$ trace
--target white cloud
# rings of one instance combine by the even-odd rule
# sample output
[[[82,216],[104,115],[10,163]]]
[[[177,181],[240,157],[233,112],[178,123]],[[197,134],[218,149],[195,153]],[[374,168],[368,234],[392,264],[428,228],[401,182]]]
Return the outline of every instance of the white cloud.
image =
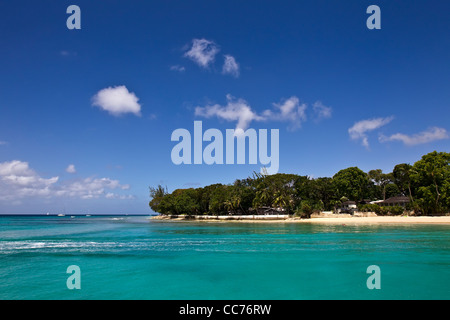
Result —
[[[213,41],[202,38],[203,39],[193,39],[192,44],[185,52],[183,56],[190,59],[202,68],[207,69],[214,63],[216,55],[220,52],[220,47]],[[235,57],[229,54],[227,54],[223,56],[224,60],[221,73],[224,75],[230,75],[236,78],[238,78],[240,74],[240,67]],[[185,68],[179,65],[174,65],[169,68],[173,71],[184,72]]]
[[[252,121],[268,121],[270,120],[290,123],[289,129],[296,129],[300,127],[302,122],[306,120],[306,116],[305,112],[307,107],[306,104],[300,104],[299,99],[294,96],[286,100],[282,103],[274,103],[274,110],[266,110],[259,114],[252,110],[251,106],[243,99],[236,99],[228,94],[227,97],[227,104],[224,106],[218,104],[202,107],[195,107],[195,115],[207,118],[216,117],[229,121],[237,121],[236,128],[236,133],[241,133],[247,129]]]
[[[134,199],[134,196],[128,195],[120,195],[112,193],[107,193],[105,196],[105,198],[110,199],[116,199],[123,200]]]
[[[316,101],[313,105],[313,110],[315,114],[317,122],[318,120],[324,119],[331,118],[332,114],[332,108],[330,107],[325,106],[321,101]]]
[[[216,55],[220,50],[218,46],[212,41],[204,39],[193,39],[192,46],[189,51],[185,52],[184,56],[190,59],[200,66],[204,68],[208,68],[210,64],[214,61]]]
[[[360,121],[355,123],[348,131],[349,135],[352,140],[361,140],[363,145],[368,149],[369,145],[367,133],[368,132],[375,130],[387,124],[393,120],[393,117],[387,117],[385,118],[377,118],[365,120]]]
[[[6,145],[9,143],[5,141],[0,141],[0,145]]]
[[[92,105],[100,108],[106,111],[115,116],[119,116],[123,114],[129,113],[133,113],[137,116],[141,116],[141,106],[138,102],[139,100],[134,93],[130,93],[125,86],[118,86],[114,87],[110,87],[100,90],[92,99]]]
[[[185,71],[185,67],[184,66],[176,65],[172,65],[171,67],[170,65],[170,70],[173,71],[183,72]]]
[[[77,52],[65,50],[61,50],[60,53],[61,56],[66,57],[73,56],[77,56]]]
[[[437,127],[433,127],[425,131],[421,132],[417,134],[410,136],[405,134],[399,133],[394,134],[388,137],[383,135],[379,137],[380,142],[399,141],[403,142],[406,145],[410,146],[427,143],[438,140],[447,139],[450,137],[446,129]]]
[[[28,163],[16,160],[13,161],[0,163],[0,200],[12,200],[32,196],[38,196],[45,197],[51,195],[51,186],[58,182],[59,177],[54,177],[47,179],[41,177],[33,170],[29,167]]]
[[[229,121],[237,121],[236,130],[246,130],[249,126],[252,120],[260,121],[264,120],[264,117],[257,115],[251,108],[245,100],[240,99],[235,100],[232,96],[228,94],[227,97],[227,105],[223,106],[216,104],[211,106],[199,107],[195,108],[195,116],[201,116],[206,118],[210,118],[214,116]]]
[[[273,105],[275,110],[265,110],[263,113],[264,118],[267,120],[271,120],[285,122],[290,122],[288,129],[293,130],[297,129],[301,127],[301,123],[307,120],[306,112],[307,106],[306,104],[300,104],[299,98],[293,96],[287,99],[282,103],[274,103]]]
[[[70,164],[66,169],[65,171],[68,173],[72,173],[70,174],[76,173],[76,169],[74,165],[72,164]]]
[[[236,61],[234,57],[230,55],[224,55],[224,64],[222,69],[222,73],[225,74],[229,74],[237,78],[239,75],[240,74],[239,65]]]
[[[0,163],[0,201],[20,201],[21,199],[35,197],[44,198],[48,199],[62,197],[67,197],[79,199],[88,199],[104,197],[105,198],[110,198],[110,196],[106,197],[114,189],[126,190],[131,187],[128,185],[122,185],[119,181],[108,178],[94,178],[90,177],[73,181],[60,181],[59,177],[45,178],[41,177],[36,171],[29,167],[29,163],[16,160]],[[114,197],[119,199],[133,197],[130,195],[118,195]]]
[[[61,186],[59,189],[55,190],[54,195],[75,198],[86,199],[101,198],[99,197],[111,198],[110,196],[106,196],[112,192],[107,192],[108,189],[120,189],[125,190],[129,189],[129,185],[121,185],[118,180],[113,180],[109,178],[99,178],[95,179],[90,177],[81,180],[69,182]]]

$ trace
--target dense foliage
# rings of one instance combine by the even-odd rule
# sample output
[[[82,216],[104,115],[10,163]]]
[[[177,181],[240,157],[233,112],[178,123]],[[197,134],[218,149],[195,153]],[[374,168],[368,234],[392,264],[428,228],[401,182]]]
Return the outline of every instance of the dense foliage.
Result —
[[[150,195],[152,199],[149,204],[152,210],[159,213],[178,215],[182,214],[193,215],[206,214],[213,215],[236,214],[256,214],[260,208],[272,208],[284,213],[292,214],[296,213],[308,217],[316,211],[337,209],[343,202],[349,200],[357,202],[361,211],[373,211],[379,214],[401,214],[405,209],[401,207],[381,207],[375,204],[367,204],[367,200],[383,200],[391,197],[403,195],[410,198],[410,203],[406,209],[413,210],[417,214],[429,215],[450,212],[450,153],[435,151],[424,156],[413,165],[407,164],[397,164],[391,173],[383,173],[381,169],[372,170],[367,173],[356,167],[352,167],[341,170],[331,178],[313,178],[292,174],[284,174],[264,175],[255,173],[250,177],[236,181],[231,185],[215,184],[200,188],[178,189],[170,193],[161,186],[154,188],[150,187]]]

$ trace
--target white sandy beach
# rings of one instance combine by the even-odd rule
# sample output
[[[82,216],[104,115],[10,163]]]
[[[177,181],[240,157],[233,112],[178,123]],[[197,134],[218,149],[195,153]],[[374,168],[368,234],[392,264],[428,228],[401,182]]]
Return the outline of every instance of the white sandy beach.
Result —
[[[242,216],[238,217],[234,216],[199,216],[189,219],[182,217],[171,218],[166,216],[157,216],[150,218],[153,220],[176,221],[214,222],[225,222],[248,223],[308,223],[343,224],[347,225],[350,224],[441,224],[450,225],[450,216],[380,216],[358,217],[347,215],[342,215],[339,217],[314,217],[310,219],[302,219],[295,217],[291,218],[279,215],[281,216]]]
[[[301,222],[310,223],[317,223],[340,224],[450,224],[450,216],[387,216],[377,216],[375,217],[360,217],[338,218],[314,218],[310,219],[300,220]]]

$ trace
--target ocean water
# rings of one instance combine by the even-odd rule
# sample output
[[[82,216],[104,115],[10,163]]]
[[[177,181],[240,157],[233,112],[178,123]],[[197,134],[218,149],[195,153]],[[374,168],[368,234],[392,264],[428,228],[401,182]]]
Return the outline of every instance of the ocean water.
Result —
[[[149,221],[147,217],[116,217],[108,216],[74,217],[4,217],[0,218],[0,299],[224,299],[296,300],[301,299],[450,299],[450,226],[442,225],[379,225],[373,226],[351,225],[242,223],[212,223]],[[66,282],[68,278],[67,267],[73,265],[79,266],[81,289],[68,289]],[[368,289],[366,282],[371,275],[366,272],[371,264],[379,267],[380,289]]]

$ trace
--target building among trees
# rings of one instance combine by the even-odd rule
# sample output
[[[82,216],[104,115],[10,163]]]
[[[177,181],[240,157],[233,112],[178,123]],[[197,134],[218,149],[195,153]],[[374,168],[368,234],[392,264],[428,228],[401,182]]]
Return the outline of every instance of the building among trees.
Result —
[[[383,206],[400,206],[404,208],[406,208],[410,202],[411,202],[409,197],[405,196],[399,196],[395,197],[390,197],[390,198],[380,202],[377,202],[378,205]]]
[[[396,164],[392,173],[384,173],[379,169],[371,170],[367,173],[356,167],[342,169],[332,177],[313,178],[294,174],[279,173],[272,175],[256,173],[245,179],[239,179],[228,185],[220,184],[209,185],[201,188],[177,189],[170,193],[162,186],[150,187],[150,206],[153,211],[166,215],[225,215],[278,214],[297,215],[308,218],[315,212],[330,211],[345,213],[352,213],[356,211],[375,212],[382,215],[389,214],[402,214],[406,211],[419,215],[436,215],[450,212],[450,153],[434,151],[424,156],[413,165],[407,164]]]

